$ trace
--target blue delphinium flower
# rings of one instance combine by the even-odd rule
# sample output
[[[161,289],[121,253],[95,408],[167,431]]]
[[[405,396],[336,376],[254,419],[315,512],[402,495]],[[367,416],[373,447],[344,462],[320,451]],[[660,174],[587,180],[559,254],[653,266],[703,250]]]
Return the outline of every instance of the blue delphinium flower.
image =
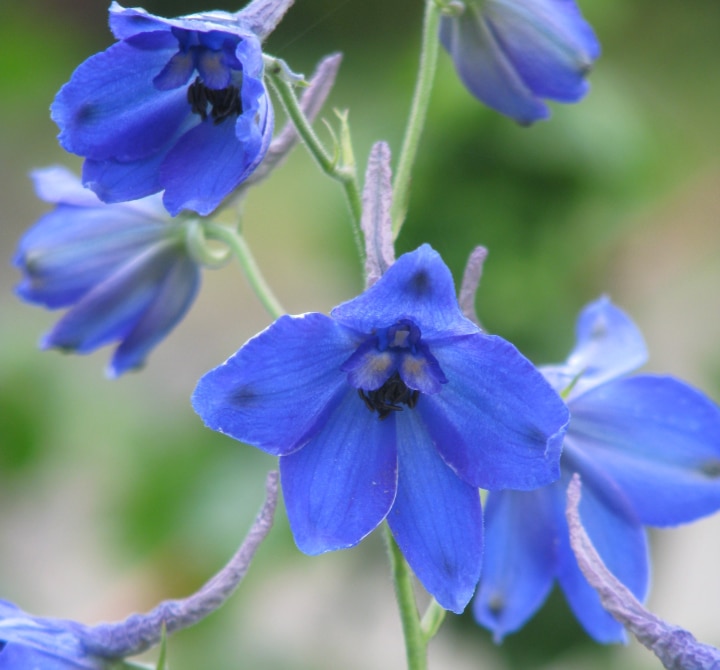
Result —
[[[38,197],[57,206],[42,218],[21,238],[13,261],[24,276],[15,291],[23,300],[52,309],[70,308],[42,341],[41,347],[86,353],[112,342],[119,342],[108,371],[111,377],[142,366],[148,353],[185,316],[199,288],[200,269],[189,253],[186,244],[186,226],[170,219],[157,195],[137,201],[111,205],[104,204],[68,170],[57,167],[33,172]]]
[[[589,86],[585,78],[601,49],[590,25],[584,20],[573,0],[464,0],[464,10],[456,15],[443,17],[440,32],[441,42],[451,55],[460,78],[471,93],[488,106],[524,124],[547,118],[550,113],[544,99],[567,103],[578,101],[587,93]]]
[[[621,625],[604,611],[597,595],[584,578],[570,547],[565,516],[565,491],[574,472],[582,475],[583,495],[580,510],[587,533],[610,570],[640,601],[647,595],[649,563],[644,525],[664,527],[691,521],[720,510],[720,409],[703,394],[672,377],[651,375],[624,376],[644,363],[647,354],[641,334],[627,316],[605,297],[587,306],[579,316],[576,346],[564,365],[540,369],[557,390],[566,394],[571,418],[564,442],[560,481],[532,492],[490,492],[486,507],[486,539],[484,572],[473,607],[477,621],[494,632],[497,640],[521,627],[542,604],[556,579],[572,610],[589,635],[603,644],[626,639]]]
[[[333,309],[330,316],[317,313],[282,317],[243,346],[235,355],[201,379],[193,396],[194,408],[209,427],[280,457],[281,479],[290,523],[298,548],[311,555],[355,545],[386,519],[399,546],[419,579],[445,609],[463,610],[475,588],[481,567],[482,525],[478,487],[533,489],[558,477],[559,450],[568,416],[562,401],[532,365],[506,340],[485,334],[459,311],[450,271],[432,248],[426,245],[400,257],[377,282],[358,297]]]
[[[173,215],[188,208],[204,215],[209,213],[259,165],[269,147],[273,126],[273,111],[263,80],[263,61],[260,39],[275,24],[257,26],[253,21],[257,13],[210,12],[173,19],[159,18],[139,8],[127,9],[114,2],[110,8],[110,27],[119,42],[82,63],[57,95],[51,107],[52,117],[60,127],[59,140],[64,149],[86,158],[83,170],[83,183],[95,191],[104,202],[135,200],[163,190],[165,208]],[[289,1],[276,3],[286,8]]]

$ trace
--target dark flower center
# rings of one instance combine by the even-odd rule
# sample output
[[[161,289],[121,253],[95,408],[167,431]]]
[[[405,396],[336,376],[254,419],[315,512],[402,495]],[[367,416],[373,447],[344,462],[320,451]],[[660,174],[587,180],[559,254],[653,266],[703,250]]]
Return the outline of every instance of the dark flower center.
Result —
[[[341,371],[348,373],[348,382],[358,391],[358,395],[369,410],[378,414],[378,418],[382,420],[406,408],[413,409],[417,404],[421,395],[438,393],[447,380],[437,360],[423,341],[419,327],[411,319],[403,318],[391,326],[374,329],[341,366]]]
[[[358,388],[358,393],[369,410],[378,412],[378,417],[381,421],[386,418],[393,412],[401,411],[404,405],[411,409],[416,406],[420,394],[419,390],[411,390],[402,380],[396,371],[379,389],[368,391]]]
[[[239,86],[230,85],[222,89],[212,89],[206,86],[198,76],[188,88],[187,93],[187,99],[193,113],[199,114],[204,122],[208,117],[208,105],[210,109],[210,115],[215,125],[230,117],[241,115],[243,111]]]

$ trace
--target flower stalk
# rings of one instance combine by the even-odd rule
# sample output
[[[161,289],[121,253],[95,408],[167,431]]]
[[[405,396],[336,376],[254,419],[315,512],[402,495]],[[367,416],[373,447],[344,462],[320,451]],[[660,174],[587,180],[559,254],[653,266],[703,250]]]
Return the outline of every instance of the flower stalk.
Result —
[[[413,587],[411,570],[389,529],[386,525],[385,532],[386,540],[402,627],[404,637],[408,670],[427,670],[427,645],[432,635],[426,635],[423,630],[416,605]],[[436,626],[433,633],[437,631]]]
[[[325,174],[340,182],[343,187],[352,218],[353,230],[359,240],[360,221],[362,213],[362,204],[355,166],[351,163],[347,164],[341,160],[348,151],[339,151],[339,154],[330,154],[312,127],[301,106],[292,83],[285,74],[281,61],[266,56],[266,72],[269,82],[311,155]],[[344,125],[342,147],[349,142]]]
[[[274,318],[278,318],[287,312],[276,297],[263,275],[245,239],[241,233],[222,225],[207,221],[204,225],[204,231],[207,238],[216,240],[225,244],[237,259],[252,289],[268,313]]]
[[[441,9],[436,0],[426,0],[420,63],[411,108],[394,180],[392,212],[393,230],[394,239],[398,236],[407,214],[412,169],[414,164],[425,123],[436,70],[439,47],[438,33],[441,15]]]

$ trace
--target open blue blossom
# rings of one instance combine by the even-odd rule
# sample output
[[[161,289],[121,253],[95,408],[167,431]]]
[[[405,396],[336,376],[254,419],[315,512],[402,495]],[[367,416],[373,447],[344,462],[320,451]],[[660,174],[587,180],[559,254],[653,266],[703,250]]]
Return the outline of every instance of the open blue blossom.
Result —
[[[720,509],[720,409],[703,394],[672,377],[651,375],[624,376],[646,361],[646,349],[641,335],[629,318],[605,297],[585,307],[577,324],[577,345],[564,365],[540,369],[556,389],[565,393],[571,418],[564,442],[560,481],[539,490],[490,492],[486,507],[486,540],[484,572],[473,607],[477,621],[493,631],[497,640],[521,627],[542,604],[556,579],[578,620],[592,637],[603,644],[626,639],[621,625],[603,609],[600,599],[582,575],[569,543],[565,509],[565,491],[574,472],[582,475],[583,495],[580,510],[585,528],[606,566],[640,601],[647,595],[649,563],[644,525],[665,527],[692,521]]]
[[[21,239],[13,261],[24,276],[15,291],[23,300],[52,309],[70,308],[42,341],[41,347],[86,353],[112,342],[119,342],[108,371],[111,377],[142,366],[148,353],[185,316],[199,288],[200,269],[189,253],[186,244],[186,225],[171,221],[158,196],[153,196],[137,201],[111,205],[104,204],[68,170],[58,167],[36,171],[33,176],[39,197],[57,206],[42,217]]]
[[[582,16],[573,0],[464,0],[464,9],[460,14],[442,17],[440,33],[441,42],[451,55],[460,78],[473,95],[490,107],[524,124],[547,118],[550,113],[544,99],[567,103],[579,101],[587,92],[589,87],[585,77],[601,50],[592,29]]]
[[[478,487],[531,489],[553,481],[558,475],[559,450],[568,416],[562,401],[535,368],[506,340],[485,334],[460,312],[450,271],[432,248],[426,245],[399,258],[378,281],[358,297],[333,309],[330,316],[317,313],[282,317],[243,346],[233,357],[201,378],[193,396],[194,408],[209,427],[280,457],[280,474],[290,523],[298,548],[311,555],[356,545],[386,518],[395,538],[418,578],[445,609],[462,611],[472,595],[481,571],[482,523]]]
[[[139,199],[162,190],[165,207],[174,215],[185,208],[204,215],[209,213],[259,165],[269,147],[273,126],[273,111],[263,80],[263,58],[256,26],[241,12],[234,14],[216,11],[172,19],[159,18],[139,8],[127,9],[114,2],[110,8],[110,27],[119,42],[82,63],[57,95],[51,107],[52,117],[60,128],[59,140],[64,149],[86,158],[83,169],[83,183],[95,191],[102,200],[109,203]]]

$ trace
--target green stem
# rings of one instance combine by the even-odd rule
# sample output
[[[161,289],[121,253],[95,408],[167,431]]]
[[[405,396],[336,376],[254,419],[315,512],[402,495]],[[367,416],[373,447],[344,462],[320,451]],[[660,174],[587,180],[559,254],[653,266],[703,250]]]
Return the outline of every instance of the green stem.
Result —
[[[274,318],[278,318],[286,313],[284,309],[271,290],[260,270],[242,234],[222,225],[210,222],[204,222],[204,230],[207,237],[224,243],[236,257],[251,287],[269,314]]]
[[[408,208],[411,174],[424,126],[436,70],[439,47],[438,34],[441,12],[436,0],[426,0],[423,33],[420,62],[412,104],[394,179],[391,214],[393,225],[393,234],[396,239],[405,220]]]
[[[408,670],[427,670],[427,646],[429,638],[425,635],[422,629],[415,601],[411,571],[391,533],[386,525],[386,538],[397,599],[405,641],[407,664]]]
[[[362,212],[362,201],[354,165],[338,165],[338,156],[331,156],[324,147],[301,108],[293,86],[283,75],[280,68],[269,66],[267,70],[268,77],[273,89],[280,100],[288,116],[292,121],[299,135],[304,142],[310,153],[325,174],[340,182],[344,189],[348,204],[353,220],[353,226],[356,234],[360,232],[360,223]]]

